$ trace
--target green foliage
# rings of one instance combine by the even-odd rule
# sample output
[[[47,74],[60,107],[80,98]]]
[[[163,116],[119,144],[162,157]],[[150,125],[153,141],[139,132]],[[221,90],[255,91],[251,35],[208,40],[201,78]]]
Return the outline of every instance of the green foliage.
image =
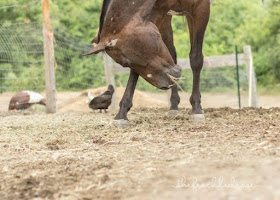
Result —
[[[82,42],[77,38],[74,37],[69,34],[57,29],[55,31],[55,35],[56,41],[54,46],[55,50],[56,64],[56,74],[57,86],[58,90],[78,90],[95,87],[99,87],[105,85],[104,70],[104,65],[102,55],[84,57],[82,54],[88,51],[92,46]]]
[[[239,52],[243,52],[242,47],[246,45],[251,45],[252,47],[254,58],[254,64],[256,71],[259,84],[264,85],[274,84],[280,82],[280,10],[280,0],[266,0],[264,5],[258,0],[238,0],[234,1],[230,0],[224,0],[222,1],[216,1],[211,7],[211,16],[205,37],[203,51],[205,56],[228,54],[233,54],[235,45],[239,45]],[[183,58],[188,57],[190,49],[189,35],[184,20],[180,17],[174,17],[173,24],[175,44],[179,58]]]
[[[272,0],[268,1],[266,5],[262,6],[262,10],[253,10],[256,16],[247,19],[247,23],[240,26],[237,30],[238,36],[237,34],[236,40],[240,41],[240,45],[246,44],[250,44],[254,53],[254,64],[259,82],[263,85],[268,85],[272,84],[279,83],[280,79],[280,15],[280,0]],[[244,34],[245,31],[248,34]]]
[[[56,27],[63,30],[67,30],[68,34],[81,38],[89,42],[93,39],[96,34],[97,30],[99,26],[99,18],[102,4],[103,0],[92,0],[94,1],[84,0],[75,1],[67,0],[53,0],[52,5],[53,21]]]
[[[0,23],[7,23],[5,24],[14,23],[22,23],[28,21],[32,21],[30,22],[42,20],[42,12],[40,4],[41,3],[40,1],[34,2],[31,0],[27,1],[21,0],[7,0],[3,1],[0,1]],[[28,7],[24,7],[25,4]]]

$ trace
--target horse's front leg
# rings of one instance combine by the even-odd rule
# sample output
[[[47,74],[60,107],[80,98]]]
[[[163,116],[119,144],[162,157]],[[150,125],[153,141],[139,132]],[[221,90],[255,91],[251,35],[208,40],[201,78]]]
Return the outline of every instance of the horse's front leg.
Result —
[[[189,27],[191,43],[190,62],[193,74],[193,83],[192,94],[190,98],[190,102],[192,106],[192,112],[191,119],[194,121],[205,121],[204,113],[201,106],[200,82],[200,74],[203,64],[203,56],[202,49],[204,36],[207,25],[209,20],[210,8],[210,1],[200,1],[195,7],[193,12],[187,18]]]
[[[175,116],[179,114],[179,111],[178,106],[180,102],[180,97],[178,93],[178,88],[176,84],[173,88],[172,86],[171,92],[170,103],[170,107],[168,113],[169,116]]]
[[[120,108],[118,113],[114,119],[114,123],[117,127],[124,128],[128,127],[129,126],[129,122],[127,116],[128,111],[130,110],[133,104],[132,103],[134,93],[139,76],[138,74],[131,70],[129,78],[125,92],[120,103]]]
[[[166,15],[162,21],[162,22],[158,27],[161,34],[162,38],[170,53],[172,57],[175,64],[177,64],[177,58],[175,46],[174,47],[173,34],[172,26],[171,24],[172,16],[168,15]],[[167,115],[174,116],[178,114],[179,114],[178,106],[180,102],[180,98],[178,93],[178,89],[176,85],[171,89],[170,106],[169,110]]]

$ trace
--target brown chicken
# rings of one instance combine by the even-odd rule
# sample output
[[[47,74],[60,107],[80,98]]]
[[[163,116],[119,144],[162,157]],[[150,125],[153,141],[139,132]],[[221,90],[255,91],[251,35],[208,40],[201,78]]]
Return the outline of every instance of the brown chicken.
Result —
[[[111,103],[112,98],[114,91],[114,87],[111,85],[109,85],[107,91],[106,91],[102,94],[98,96],[94,97],[88,97],[91,99],[89,103],[89,108],[95,110],[99,109],[101,113],[104,108],[105,114],[107,111],[105,110],[107,110]]]

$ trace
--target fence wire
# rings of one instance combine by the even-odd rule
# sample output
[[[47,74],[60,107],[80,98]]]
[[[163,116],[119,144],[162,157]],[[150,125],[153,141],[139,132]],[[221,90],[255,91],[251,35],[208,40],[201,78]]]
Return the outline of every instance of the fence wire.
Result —
[[[203,92],[233,93],[237,92],[237,86],[236,71],[235,67],[212,68],[208,68],[204,67],[201,72],[200,83],[200,91]],[[193,79],[192,70],[183,70],[182,73],[181,78],[178,83],[185,92],[191,93],[193,84]],[[241,90],[243,93],[248,91],[248,76],[244,65],[240,67],[239,75]],[[154,92],[161,92],[162,90],[157,89],[146,81],[144,79],[140,78],[136,88],[139,90],[142,90]],[[116,81],[117,85],[125,86],[129,75],[127,74],[116,74]]]
[[[30,23],[0,24],[0,93],[7,92],[19,92],[23,90],[30,90],[42,93],[45,89],[45,74],[42,22],[32,22]],[[97,88],[106,84],[103,59],[101,55],[85,57],[81,55],[87,52],[92,46],[78,38],[71,36],[66,31],[62,30],[58,27],[53,27],[54,33],[55,68],[56,82],[56,87],[58,91],[80,91],[90,88]],[[236,72],[234,67],[227,67],[225,68],[204,68],[201,73],[201,92],[236,92]],[[192,86],[192,74],[191,70],[184,70],[182,74],[182,79],[179,83],[182,88],[187,92],[191,92]],[[244,67],[240,69],[241,91],[248,91],[248,77]],[[147,91],[151,91],[160,92],[144,80],[140,79],[136,89]],[[116,74],[116,85],[125,87],[128,79],[128,74]]]
[[[18,91],[22,89],[31,89],[39,92],[44,90],[45,85],[43,35],[41,22],[34,22],[33,23],[1,24],[0,27],[0,93],[8,91]],[[101,56],[84,57],[81,55],[87,51],[92,47],[78,38],[76,38],[59,29],[54,26],[54,48],[55,56],[56,86],[58,90],[79,90],[101,86],[105,84],[103,65],[103,60]]]
[[[0,92],[11,91],[16,91],[30,89],[37,91],[43,91],[45,83],[44,66],[44,56],[43,41],[42,26],[41,22],[31,22],[33,23],[0,24]],[[55,56],[56,82],[58,91],[67,90],[80,90],[90,88],[94,88],[105,85],[105,80],[102,56],[96,56],[84,57],[81,55],[89,50],[91,46],[77,38],[70,35],[65,31],[60,30],[59,27],[53,27],[54,31],[54,48]],[[209,91],[213,90],[217,91],[236,90],[236,76],[234,67],[228,68],[203,68],[201,75],[201,91]],[[192,85],[192,74],[191,69],[183,72],[183,78],[180,82],[181,87],[187,91],[191,91]],[[245,70],[240,70],[240,78],[242,89],[247,91],[248,85],[247,76]],[[141,90],[153,90],[151,86],[144,80],[140,80],[137,88]],[[127,75],[117,75],[117,85],[126,85]]]
[[[42,23],[40,22],[29,23],[0,24],[0,94],[6,92],[11,97],[22,91],[32,91],[45,94],[45,73],[43,36]],[[58,92],[63,91],[81,91],[84,89],[100,87],[105,85],[105,77],[102,56],[95,56],[85,57],[81,55],[88,52],[91,47],[88,43],[82,42],[81,39],[74,37],[59,29],[59,27],[53,27],[54,31],[55,72],[56,80],[56,87]],[[1,100],[5,101],[5,106],[1,110],[7,110],[7,103],[11,100],[5,99],[6,95],[2,95]],[[26,104],[23,102],[17,102],[18,106]],[[25,94],[21,97],[24,98]]]
[[[40,23],[19,23],[17,24],[1,24],[0,27],[0,93],[7,91],[11,91],[30,90],[40,91],[44,89],[45,85],[44,76],[44,65],[42,31]]]
[[[20,1],[22,2],[17,1],[13,3],[17,3],[16,4],[10,5],[0,6],[0,10],[2,9],[15,8],[19,8],[17,7],[21,8],[25,6],[32,6],[38,4],[42,3],[41,2],[41,0],[33,0],[35,1],[25,2]]]

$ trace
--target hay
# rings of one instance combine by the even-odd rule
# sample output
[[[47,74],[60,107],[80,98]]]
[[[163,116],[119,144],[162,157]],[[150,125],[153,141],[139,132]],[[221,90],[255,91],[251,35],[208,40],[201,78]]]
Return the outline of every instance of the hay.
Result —
[[[0,123],[0,174],[1,178],[0,187],[0,199],[147,199],[190,199],[194,196],[201,199],[222,199],[233,194],[235,199],[249,199],[261,197],[268,199],[278,195],[279,187],[280,126],[280,110],[276,108],[270,109],[243,109],[239,112],[231,108],[205,109],[206,124],[193,124],[188,121],[187,111],[181,110],[180,115],[172,118],[165,116],[165,108],[152,109],[147,107],[130,111],[131,127],[125,130],[118,129],[111,125],[114,114],[104,114],[84,112],[74,112],[51,114],[10,115],[2,117]],[[195,179],[201,184],[211,182],[214,177],[222,177],[225,184],[229,184],[234,176],[236,183],[251,184],[257,186],[249,189],[235,188],[199,188],[196,192],[191,188],[178,187],[178,182],[192,183]]]

